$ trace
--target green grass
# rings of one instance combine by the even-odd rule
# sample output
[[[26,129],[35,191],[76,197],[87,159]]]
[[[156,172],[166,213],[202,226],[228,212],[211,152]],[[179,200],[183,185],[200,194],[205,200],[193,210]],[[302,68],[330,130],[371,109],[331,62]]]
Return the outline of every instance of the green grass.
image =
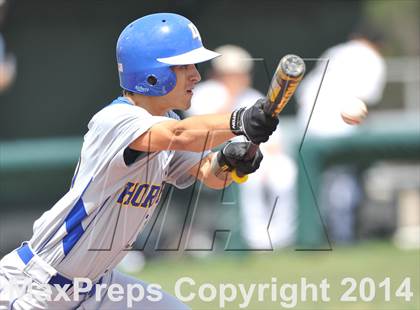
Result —
[[[238,309],[242,301],[239,291],[238,284],[243,283],[247,289],[251,283],[271,283],[273,277],[277,279],[277,301],[272,302],[270,290],[265,291],[263,301],[258,301],[257,289],[247,309],[283,309],[279,292],[281,285],[285,283],[297,283],[300,288],[300,280],[303,276],[310,283],[320,284],[322,279],[326,279],[330,285],[328,292],[329,302],[320,302],[320,291],[318,291],[318,302],[301,300],[299,287],[297,297],[298,301],[294,309],[420,309],[419,289],[420,273],[420,251],[401,251],[387,243],[368,242],[357,246],[335,248],[332,252],[296,252],[292,249],[286,249],[282,251],[248,254],[212,255],[201,259],[183,256],[179,256],[169,259],[161,259],[148,262],[144,270],[137,276],[147,282],[160,284],[168,292],[174,295],[174,287],[177,280],[183,277],[191,277],[196,283],[196,287],[185,285],[183,291],[185,295],[191,292],[197,293],[200,285],[204,283],[210,283],[218,288],[221,283],[231,283],[237,286],[238,296],[235,301],[226,303],[225,309]],[[364,302],[360,300],[353,302],[340,302],[340,297],[350,285],[343,286],[339,283],[346,277],[352,277],[359,283],[362,278],[369,277],[376,282],[376,295],[372,302]],[[405,277],[410,277],[411,283],[411,290],[414,295],[408,303],[401,297],[394,296],[396,290]],[[192,302],[188,303],[193,309],[219,309],[219,296],[212,302],[203,302],[197,296]],[[384,288],[378,288],[378,284],[386,277],[391,277],[390,301],[386,303],[384,295]],[[351,295],[359,297],[359,286]],[[312,298],[309,292],[307,298]]]

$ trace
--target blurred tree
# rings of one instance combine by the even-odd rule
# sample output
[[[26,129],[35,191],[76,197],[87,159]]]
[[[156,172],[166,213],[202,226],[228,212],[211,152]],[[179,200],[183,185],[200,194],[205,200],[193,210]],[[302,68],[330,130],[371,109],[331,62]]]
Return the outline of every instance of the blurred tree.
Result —
[[[370,19],[376,24],[382,28],[386,36],[387,42],[385,42],[385,47],[384,51],[387,56],[411,56],[420,54],[420,1],[416,0],[402,0],[374,1],[373,0],[363,2],[363,8],[366,18]]]

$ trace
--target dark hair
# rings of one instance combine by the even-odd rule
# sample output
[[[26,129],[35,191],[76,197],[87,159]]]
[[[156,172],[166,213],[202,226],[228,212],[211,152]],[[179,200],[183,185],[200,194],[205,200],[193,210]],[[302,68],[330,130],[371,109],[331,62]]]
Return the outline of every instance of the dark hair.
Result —
[[[123,89],[122,92],[123,96],[126,95],[134,95],[134,92]]]
[[[374,44],[380,46],[384,44],[385,38],[384,33],[378,26],[374,25],[370,22],[363,20],[358,23],[353,30],[350,36],[352,38],[361,38],[366,39]]]

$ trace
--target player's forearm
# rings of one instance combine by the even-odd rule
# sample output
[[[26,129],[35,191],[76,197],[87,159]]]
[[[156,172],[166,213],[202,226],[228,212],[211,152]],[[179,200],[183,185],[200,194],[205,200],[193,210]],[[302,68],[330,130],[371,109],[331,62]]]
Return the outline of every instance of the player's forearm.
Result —
[[[193,116],[178,122],[173,128],[174,138],[173,145],[174,149],[181,149],[199,152],[211,149],[234,137],[229,125],[229,122],[231,114]]]
[[[193,116],[180,121],[175,120],[165,121],[155,125],[147,132],[133,142],[129,147],[141,151],[147,151],[151,152],[165,150],[178,150],[198,152],[211,149],[234,137],[229,124],[231,114],[224,114],[220,115],[213,115]]]
[[[152,152],[166,150],[180,150],[198,152],[211,149],[230,139],[236,135],[245,135],[253,144],[259,144],[267,141],[269,137],[276,128],[279,121],[278,118],[264,112],[269,101],[266,99],[260,99],[252,106],[248,108],[241,108],[236,110],[230,114],[217,114],[197,116],[190,117],[180,121],[176,120],[171,120],[163,121],[154,125],[145,133],[136,139],[130,146],[134,150]]]

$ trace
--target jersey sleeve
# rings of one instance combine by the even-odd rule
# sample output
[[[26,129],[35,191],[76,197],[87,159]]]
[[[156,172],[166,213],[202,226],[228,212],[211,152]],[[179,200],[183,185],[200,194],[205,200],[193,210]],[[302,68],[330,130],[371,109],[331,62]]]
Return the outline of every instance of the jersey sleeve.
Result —
[[[133,106],[120,104],[107,107],[94,116],[89,124],[89,131],[85,138],[85,146],[92,149],[90,153],[90,157],[97,157],[98,162],[107,163],[118,166],[121,168],[127,167],[124,161],[124,151],[135,139],[139,137],[147,131],[155,124],[170,119],[169,117],[153,116],[143,109]]]
[[[207,156],[211,152],[207,151],[201,152],[176,151],[169,165],[168,174],[165,181],[181,189],[187,188],[193,184],[197,177],[190,175],[189,170]]]

